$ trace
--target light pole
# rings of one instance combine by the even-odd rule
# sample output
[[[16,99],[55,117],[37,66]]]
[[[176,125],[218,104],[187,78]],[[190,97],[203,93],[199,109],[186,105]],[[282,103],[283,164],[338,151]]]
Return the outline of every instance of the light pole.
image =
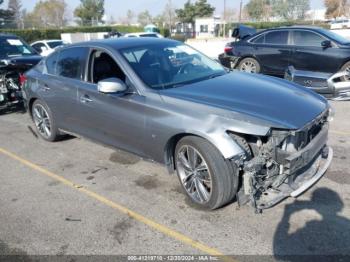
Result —
[[[240,3],[239,16],[239,24],[241,22],[242,16],[242,9],[243,1],[241,0]]]
[[[227,36],[226,35],[226,0],[224,0],[224,5],[223,20],[223,37]]]

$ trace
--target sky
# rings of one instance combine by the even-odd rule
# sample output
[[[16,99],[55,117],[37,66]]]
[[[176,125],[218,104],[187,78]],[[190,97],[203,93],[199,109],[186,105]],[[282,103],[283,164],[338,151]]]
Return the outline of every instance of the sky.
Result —
[[[161,13],[167,1],[168,0],[132,0],[128,1],[118,0],[105,0],[105,11],[108,17],[112,16],[116,19],[125,15],[128,9],[132,10],[134,13],[138,13],[147,9],[152,15],[156,15]],[[215,14],[221,14],[223,10],[224,0],[208,0],[209,3],[216,7]],[[22,0],[23,7],[30,11],[32,10],[35,5],[39,0]],[[226,7],[232,8],[239,9],[240,0],[226,0]],[[323,4],[324,0],[311,0],[311,9],[319,9],[323,8]],[[68,4],[70,10],[73,11],[78,4],[79,6],[80,0],[65,0]],[[188,0],[172,0],[173,4],[176,8],[180,8]],[[243,0],[243,5],[250,1],[248,0]],[[5,0],[4,6],[7,6],[7,1]]]

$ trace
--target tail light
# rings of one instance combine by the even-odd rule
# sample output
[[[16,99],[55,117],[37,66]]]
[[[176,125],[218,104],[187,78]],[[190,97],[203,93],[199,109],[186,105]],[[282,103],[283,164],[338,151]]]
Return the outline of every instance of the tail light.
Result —
[[[224,51],[226,53],[231,52],[233,49],[233,47],[231,46],[225,46]]]
[[[27,78],[24,74],[20,74],[19,77],[19,82],[21,87],[24,85],[27,79]]]

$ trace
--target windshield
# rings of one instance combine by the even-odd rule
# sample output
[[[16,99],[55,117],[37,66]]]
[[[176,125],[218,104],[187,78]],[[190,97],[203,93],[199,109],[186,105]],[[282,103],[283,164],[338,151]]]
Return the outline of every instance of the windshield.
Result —
[[[329,30],[321,29],[321,32],[333,40],[341,44],[346,44],[350,43],[350,40],[340,35]]]
[[[64,45],[63,41],[49,41],[51,42],[47,42],[48,46],[52,49],[56,48],[56,47]]]
[[[225,69],[218,63],[210,59],[197,51],[186,45],[179,43],[164,42],[145,46],[122,49],[121,53],[145,84],[154,89],[174,88],[178,86],[196,82],[222,75],[226,73]]]
[[[29,46],[21,40],[16,38],[4,38],[0,39],[0,56],[3,57],[19,56],[26,55],[32,55],[36,54],[34,50]]]

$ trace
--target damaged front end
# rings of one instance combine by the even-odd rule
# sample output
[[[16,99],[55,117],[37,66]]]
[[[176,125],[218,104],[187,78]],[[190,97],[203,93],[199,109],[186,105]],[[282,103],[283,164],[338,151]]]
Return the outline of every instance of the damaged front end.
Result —
[[[241,170],[241,188],[238,194],[238,201],[240,205],[250,202],[257,211],[271,207],[278,203],[289,196],[296,197],[308,189],[322,177],[329,166],[332,158],[333,152],[331,148],[327,146],[327,142],[329,125],[328,121],[329,117],[329,110],[327,110],[306,126],[299,130],[271,130],[269,135],[265,137],[245,137],[245,142],[238,140],[236,134],[231,136],[245,149],[246,155],[240,159],[239,165]]]

